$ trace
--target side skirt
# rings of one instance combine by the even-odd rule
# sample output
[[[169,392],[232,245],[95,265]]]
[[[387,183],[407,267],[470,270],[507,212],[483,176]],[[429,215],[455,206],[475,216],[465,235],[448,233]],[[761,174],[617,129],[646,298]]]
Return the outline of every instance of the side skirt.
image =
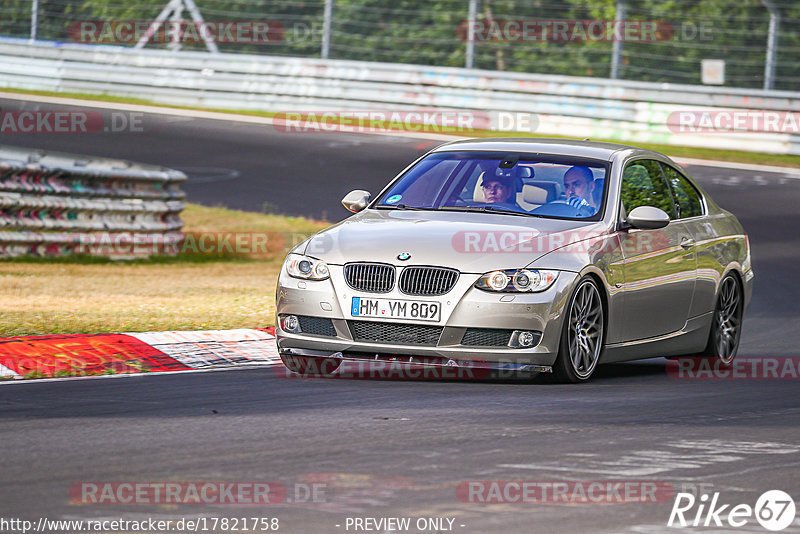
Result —
[[[705,348],[707,342],[713,315],[713,311],[699,316],[689,319],[681,330],[665,335],[647,339],[606,345],[603,354],[599,363],[606,363],[698,353]]]

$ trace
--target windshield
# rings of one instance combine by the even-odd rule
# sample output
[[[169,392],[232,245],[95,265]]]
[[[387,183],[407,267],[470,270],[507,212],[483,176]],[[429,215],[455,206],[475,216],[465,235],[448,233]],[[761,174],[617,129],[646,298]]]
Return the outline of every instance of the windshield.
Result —
[[[479,152],[438,152],[425,157],[399,178],[372,206],[378,209],[413,209],[455,211],[470,211],[574,219],[600,220],[605,199],[605,186],[608,164],[601,161],[560,156]]]

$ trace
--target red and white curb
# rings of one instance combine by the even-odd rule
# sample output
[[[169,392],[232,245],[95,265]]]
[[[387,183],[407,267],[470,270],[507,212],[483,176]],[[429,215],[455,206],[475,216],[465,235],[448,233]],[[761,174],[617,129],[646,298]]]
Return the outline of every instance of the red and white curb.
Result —
[[[1,364],[0,365],[0,378],[15,378],[19,377],[19,375],[10,369]]]
[[[273,330],[236,329],[230,330],[178,331],[114,334],[25,336],[0,339],[0,378],[12,379],[35,378],[61,378],[95,376],[111,376],[140,373],[154,373],[226,369],[255,365],[268,366],[280,363]],[[3,379],[0,383],[13,382]]]

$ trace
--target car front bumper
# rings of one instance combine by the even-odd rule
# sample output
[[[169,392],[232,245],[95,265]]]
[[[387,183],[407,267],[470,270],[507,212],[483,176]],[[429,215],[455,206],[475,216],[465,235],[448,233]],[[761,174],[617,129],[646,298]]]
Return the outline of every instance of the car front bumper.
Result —
[[[335,335],[319,335],[288,332],[282,329],[280,320],[276,321],[277,344],[280,354],[347,360],[387,360],[426,365],[467,366],[488,369],[516,369],[535,372],[548,372],[555,361],[562,329],[564,308],[577,277],[576,273],[562,271],[553,286],[540,293],[496,293],[483,291],[473,287],[479,275],[462,273],[455,287],[447,294],[433,298],[442,304],[442,316],[439,322],[403,321],[368,318],[372,322],[434,326],[443,328],[435,345],[366,342],[354,339],[351,323],[363,319],[350,314],[350,298],[376,296],[351,289],[345,282],[342,267],[331,265],[331,278],[321,281],[297,280],[282,270],[278,281],[276,305],[277,316],[290,315],[329,319],[335,329]],[[541,333],[537,344],[527,348],[513,348],[506,346],[469,346],[460,344],[465,333],[470,328],[487,329],[522,330]],[[381,297],[402,299],[421,298],[401,294],[396,290]]]

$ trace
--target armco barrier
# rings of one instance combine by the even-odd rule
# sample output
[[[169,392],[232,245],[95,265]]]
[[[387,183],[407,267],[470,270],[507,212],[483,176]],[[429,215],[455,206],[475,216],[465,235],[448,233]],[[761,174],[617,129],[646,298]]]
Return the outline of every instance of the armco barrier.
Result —
[[[435,108],[488,112],[492,118],[492,129],[520,131],[535,123],[537,134],[612,139],[634,143],[645,142],[790,154],[800,154],[800,137],[790,131],[753,128],[731,133],[675,132],[676,112],[698,110],[714,112],[732,109],[800,113],[800,92],[771,91],[665,84],[441,67],[230,54],[215,54],[43,42],[33,44],[21,39],[0,39],[0,87],[141,97],[161,103],[221,109],[256,110],[277,112],[329,110],[374,110]],[[529,115],[509,125],[497,120],[499,112]]]
[[[36,152],[26,149],[0,146],[0,258],[27,255],[45,256],[81,253],[125,257],[174,252],[183,238],[181,214],[184,195],[179,186],[187,177],[178,171],[117,160],[88,158],[67,154]]]

